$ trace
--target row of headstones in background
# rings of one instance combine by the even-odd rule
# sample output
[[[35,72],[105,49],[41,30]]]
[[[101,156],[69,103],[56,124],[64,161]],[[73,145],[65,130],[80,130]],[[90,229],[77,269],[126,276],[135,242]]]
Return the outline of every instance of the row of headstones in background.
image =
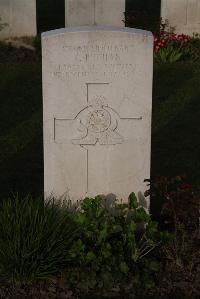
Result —
[[[5,39],[14,37],[33,36],[37,35],[36,14],[36,0],[0,0],[0,39]]]
[[[70,26],[89,25],[89,26],[96,25],[104,25],[123,26],[124,24],[123,19],[124,21],[125,4],[125,0],[65,0],[66,12],[65,14],[66,18],[66,27]],[[200,0],[161,0],[161,17],[163,21],[168,20],[170,26],[175,28],[175,33],[192,35],[195,33],[200,33]]]
[[[183,33],[188,35],[192,35],[195,33],[200,33],[200,0],[161,0],[161,16],[163,20],[163,21],[168,20],[170,26],[174,27],[176,33],[181,34]]]
[[[65,0],[65,21],[66,27],[77,26],[83,26],[104,25],[121,26],[125,26],[124,20],[125,4],[125,0]]]
[[[124,18],[125,4],[125,0],[65,0],[65,5],[66,27],[70,26],[99,25],[103,25],[124,26],[123,20]],[[31,36],[35,36],[37,32],[36,19],[36,0],[0,0],[0,39],[3,39],[12,37]],[[176,33],[183,33],[191,35],[194,33],[200,33],[200,0],[161,0],[161,16],[163,20],[168,20],[170,25],[175,28]]]
[[[88,196],[94,196],[101,194],[111,199],[115,198],[127,200],[129,194],[134,191],[143,206],[149,207],[149,202],[145,200],[143,195],[146,188],[143,180],[150,177],[151,122],[152,98],[153,43],[153,38],[150,32],[129,28],[93,26],[87,27],[82,26],[50,31],[42,35],[43,87],[44,150],[44,188],[46,196],[53,195],[58,197],[63,196],[74,202]]]
[[[103,25],[124,26],[124,22],[125,0],[65,0],[65,5],[66,27],[70,26],[82,26],[86,25],[90,26],[95,25]],[[14,37],[33,36],[37,35],[36,14],[36,0],[0,0],[0,39],[5,39]]]
[[[65,0],[65,7],[66,27],[71,26],[77,26],[81,25],[85,26],[100,25],[104,25],[123,26],[124,24],[123,19],[124,21],[125,4],[125,0]],[[163,20],[168,20],[170,25],[175,28],[175,32],[191,35],[194,33],[200,33],[200,0],[161,0],[161,16]]]

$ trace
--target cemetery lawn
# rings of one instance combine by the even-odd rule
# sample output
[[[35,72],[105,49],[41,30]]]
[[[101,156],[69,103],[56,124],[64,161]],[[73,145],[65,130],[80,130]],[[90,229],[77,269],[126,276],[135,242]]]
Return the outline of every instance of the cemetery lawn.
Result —
[[[28,193],[37,194],[43,191],[43,174],[42,141],[42,92],[41,69],[41,64],[39,60],[32,51],[22,50],[15,50],[10,47],[6,47],[0,44],[0,72],[1,76],[0,85],[0,112],[1,110],[0,127],[0,181],[1,189],[0,194],[0,198],[5,197],[13,193],[26,194]]]
[[[200,151],[200,128],[199,124],[200,114],[200,64],[182,62],[169,65],[164,65],[161,67],[154,67],[154,80],[153,103],[152,134],[152,176],[161,175],[173,176],[175,175],[186,174],[191,181],[198,183],[200,171],[200,161],[199,157]]]
[[[200,184],[200,161],[199,157],[200,153],[200,128],[199,124],[200,116],[200,65],[195,63],[187,62],[179,62],[158,67],[154,66],[153,108],[152,127],[152,178],[159,175],[164,175],[170,177],[181,175],[186,175],[189,182],[194,183],[199,190]],[[163,203],[151,201],[151,212],[157,216]]]
[[[0,125],[0,179],[1,185],[0,198],[5,197],[17,192],[21,195],[29,193],[36,195],[42,193],[43,187],[43,163],[42,140],[42,90],[41,67],[41,59],[34,54],[28,51],[18,50],[19,53],[13,57],[13,55],[5,55],[10,59],[4,59],[5,46],[0,45],[0,72],[1,76],[0,87],[0,108],[1,112]],[[199,124],[200,114],[200,66],[195,63],[191,63],[187,62],[183,63],[180,62],[169,65],[155,66],[154,71],[153,108],[152,133],[152,177],[159,175],[173,176],[185,173],[191,181],[198,184],[199,180],[200,158],[199,160],[200,146],[200,128]]]

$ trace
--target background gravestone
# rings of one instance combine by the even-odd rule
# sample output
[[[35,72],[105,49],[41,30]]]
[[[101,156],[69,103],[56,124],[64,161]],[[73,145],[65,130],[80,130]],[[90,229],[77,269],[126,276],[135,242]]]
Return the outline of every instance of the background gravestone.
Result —
[[[62,30],[56,30],[42,35],[43,58],[43,100],[44,122],[44,182],[46,195],[53,194],[57,196],[68,195],[72,201],[88,196],[113,193],[120,199],[126,200],[131,191],[135,191],[137,195],[141,195],[146,188],[143,180],[150,177],[151,110],[152,100],[153,39],[150,32],[132,29],[118,29],[111,27],[83,27],[78,30],[74,28]]]
[[[65,0],[66,27],[77,26],[84,26],[101,25],[124,26],[124,21],[123,23],[124,18],[125,6],[125,0]]]
[[[34,36],[37,34],[36,21],[36,0],[0,0],[0,24],[2,28],[0,31],[0,39],[4,39],[12,37]]]
[[[200,0],[162,0],[161,3],[161,16],[164,21],[167,20],[169,21],[169,25],[175,28],[175,32],[180,34],[182,33],[190,35],[193,35],[193,33],[200,33]]]

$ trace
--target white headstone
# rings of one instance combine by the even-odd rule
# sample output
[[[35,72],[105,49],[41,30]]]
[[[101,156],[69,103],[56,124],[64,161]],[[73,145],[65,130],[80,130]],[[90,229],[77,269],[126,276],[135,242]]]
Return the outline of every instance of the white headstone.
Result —
[[[0,39],[5,39],[14,37],[33,36],[37,35],[36,20],[36,0],[0,0],[0,27],[2,27],[0,31]]]
[[[179,34],[182,34],[193,35],[193,33],[200,33],[200,0],[162,0],[161,3],[161,16],[163,20],[163,21],[167,20],[169,21],[169,25],[175,28],[175,32]]]
[[[111,193],[116,195],[118,199],[127,200],[128,195],[133,191],[140,197],[146,188],[143,180],[150,177],[151,120],[152,98],[153,40],[150,32],[130,28],[124,29],[119,29],[115,27],[101,27],[87,27],[71,28],[44,33],[42,37],[43,59],[43,100],[44,122],[44,170],[45,192],[47,196],[53,194],[57,196],[68,195],[72,201],[78,200],[86,196],[94,196],[98,194],[106,195]]]
[[[124,21],[123,23],[124,18],[125,6],[125,0],[65,0],[65,7],[66,27],[77,26],[85,26],[100,25],[125,26]]]

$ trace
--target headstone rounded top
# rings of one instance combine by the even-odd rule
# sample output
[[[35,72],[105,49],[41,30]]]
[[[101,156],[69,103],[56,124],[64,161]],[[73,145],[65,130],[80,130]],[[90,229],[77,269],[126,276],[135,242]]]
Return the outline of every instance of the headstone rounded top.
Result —
[[[42,37],[46,37],[46,36],[62,34],[66,33],[85,32],[118,32],[131,33],[140,34],[144,35],[153,36],[151,32],[150,31],[142,30],[141,29],[125,27],[126,28],[115,26],[82,26],[78,27],[71,27],[53,30],[42,33]]]

